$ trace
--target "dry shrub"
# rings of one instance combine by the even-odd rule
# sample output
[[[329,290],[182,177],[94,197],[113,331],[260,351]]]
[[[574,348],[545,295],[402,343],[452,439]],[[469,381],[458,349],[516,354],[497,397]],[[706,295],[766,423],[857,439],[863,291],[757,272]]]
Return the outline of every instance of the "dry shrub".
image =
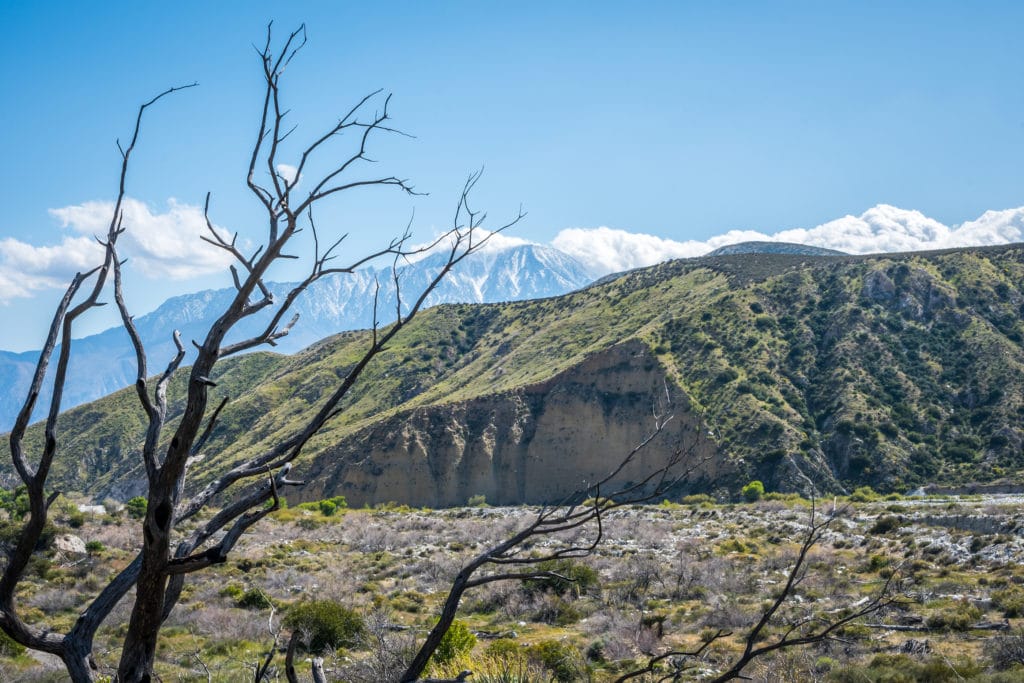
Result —
[[[260,641],[268,638],[268,627],[266,619],[249,611],[232,607],[224,607],[217,605],[206,605],[203,609],[194,611],[178,608],[171,613],[166,625],[176,625],[189,626],[199,635],[214,641]]]
[[[39,592],[29,598],[26,602],[29,606],[35,607],[47,613],[55,613],[73,609],[79,605],[84,600],[81,595],[74,591],[63,589],[46,589]]]
[[[415,635],[407,631],[401,631],[388,610],[381,609],[368,613],[364,620],[365,630],[360,646],[370,651],[368,656],[357,661],[344,663],[337,670],[338,679],[352,683],[391,683],[397,681],[405,671],[415,655],[417,647]]]

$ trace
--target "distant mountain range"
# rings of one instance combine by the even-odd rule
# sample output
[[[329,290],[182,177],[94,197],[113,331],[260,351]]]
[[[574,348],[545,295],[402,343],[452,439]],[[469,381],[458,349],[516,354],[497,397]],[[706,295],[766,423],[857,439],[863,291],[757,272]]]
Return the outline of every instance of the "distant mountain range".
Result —
[[[502,247],[489,247],[464,260],[427,299],[428,307],[442,303],[490,303],[542,298],[568,293],[592,281],[585,267],[573,258],[551,247],[528,244]],[[365,269],[346,275],[331,275],[311,285],[292,309],[301,316],[297,325],[272,350],[286,354],[295,352],[323,338],[342,331],[369,328],[373,323],[374,290],[379,282],[378,317],[382,325],[393,320],[396,303],[395,286],[389,269]],[[126,331],[118,327],[75,341],[63,403],[64,410],[95,399],[134,383],[135,359]],[[233,289],[207,290],[169,299],[152,312],[136,318],[136,325],[148,351],[150,372],[158,373],[175,354],[171,333],[178,329],[191,353],[190,339],[199,340],[235,294]],[[10,429],[24,400],[39,354],[38,350],[19,353],[0,351],[0,432]],[[437,254],[399,269],[404,309],[444,264],[444,257]],[[228,341],[246,339],[263,330],[271,314],[269,310],[240,323]],[[279,302],[294,283],[269,283],[269,287]],[[43,416],[50,395],[48,386],[37,404],[35,420]]]
[[[669,261],[557,297],[512,303],[440,305],[425,311],[377,357],[341,405],[342,412],[306,447],[294,466],[308,485],[288,492],[293,502],[344,494],[352,506],[392,501],[418,506],[460,505],[478,494],[494,505],[560,500],[584,480],[594,481],[650,433],[653,406],[671,394],[673,418],[664,432],[619,476],[635,483],[678,448],[685,449],[697,469],[679,492],[712,492],[725,499],[756,478],[770,491],[837,493],[865,485],[884,491],[913,489],[929,483],[1018,482],[1024,471],[1024,245],[1017,245],[897,254],[825,256],[785,253],[746,253]],[[231,398],[210,440],[193,464],[194,486],[202,486],[232,463],[266,452],[299,429],[367,345],[368,333],[356,331],[331,336],[294,355],[254,353],[225,360],[215,373],[211,401]],[[63,455],[54,463],[53,485],[61,490],[124,500],[145,491],[146,478],[138,453],[144,418],[130,389],[66,412],[58,435]],[[168,418],[171,429],[182,414],[186,371],[171,380]],[[46,438],[38,424],[27,435],[26,448],[38,450]],[[0,482],[12,481],[10,467],[0,462]]]
[[[428,307],[443,303],[493,303],[528,300],[562,295],[590,284],[596,286],[622,277],[623,272],[593,280],[604,272],[597,261],[584,263],[553,247],[508,241],[492,245],[460,264],[427,299]],[[378,305],[380,324],[388,324],[395,309],[395,288],[389,271],[365,269],[348,275],[329,276],[311,286],[293,308],[301,320],[273,351],[291,355],[324,338],[343,331],[363,329],[372,326],[374,291],[379,281]],[[135,359],[126,333],[119,327],[75,341],[62,408],[72,408],[130,385],[135,379]],[[159,372],[174,353],[171,331],[179,330],[191,352],[190,340],[200,338],[234,295],[231,289],[205,291],[171,298],[154,311],[135,320],[148,351],[151,373]],[[39,352],[0,352],[0,432],[10,428],[23,401]],[[843,256],[838,250],[781,241],[750,241],[720,247],[693,262],[755,254],[745,269],[752,273],[767,256]],[[919,214],[884,206],[867,211],[860,219],[875,237],[942,232]],[[401,268],[401,281],[407,308],[411,293],[420,291],[443,264],[443,256],[433,256]],[[977,232],[979,225],[998,225],[1002,234],[1017,223],[1019,211],[987,215],[969,225],[960,226],[956,231]],[[265,327],[269,312],[241,323],[228,341],[249,338]],[[269,285],[279,301],[294,284],[273,282]],[[49,388],[45,386],[34,419],[41,417],[50,397]]]

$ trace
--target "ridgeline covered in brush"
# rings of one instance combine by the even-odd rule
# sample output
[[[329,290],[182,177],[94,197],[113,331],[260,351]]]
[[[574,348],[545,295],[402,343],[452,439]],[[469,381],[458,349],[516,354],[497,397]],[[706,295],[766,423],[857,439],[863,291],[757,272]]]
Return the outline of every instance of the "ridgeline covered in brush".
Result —
[[[287,494],[303,501],[343,494],[354,505],[396,501],[413,505],[454,506],[477,494],[500,504],[549,501],[578,488],[582,480],[604,472],[648,430],[653,401],[667,386],[675,401],[673,425],[652,449],[666,451],[698,439],[705,464],[680,492],[726,492],[756,478],[772,491],[839,492],[861,486],[904,491],[930,483],[988,482],[1010,478],[1023,468],[1022,398],[1024,253],[1019,245],[865,257],[751,253],[672,261],[559,297],[506,304],[438,306],[424,312],[374,360],[347,399],[344,411],[310,442],[295,465],[309,484]],[[191,466],[195,483],[272,443],[310,413],[368,345],[369,332],[347,332],[324,340],[291,357],[259,352],[220,364],[212,399],[233,398],[207,448]],[[144,417],[126,390],[72,410],[63,422],[63,440],[80,458],[55,463],[54,482],[64,489],[127,500],[145,488],[136,440]],[[169,420],[177,420],[181,405],[170,405]]]

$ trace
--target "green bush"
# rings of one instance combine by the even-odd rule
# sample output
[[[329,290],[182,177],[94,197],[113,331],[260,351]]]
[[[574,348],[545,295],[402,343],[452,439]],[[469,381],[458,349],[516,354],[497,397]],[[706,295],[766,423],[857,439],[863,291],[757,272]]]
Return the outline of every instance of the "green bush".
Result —
[[[1014,586],[1002,590],[998,590],[993,592],[991,597],[994,604],[1003,611],[1003,615],[1008,618],[1015,618],[1024,616],[1024,589]]]
[[[849,502],[872,502],[880,500],[881,496],[869,486],[864,486],[856,488],[848,497]]]
[[[891,562],[890,558],[885,555],[879,554],[873,554],[869,557],[868,568],[872,571],[877,571],[884,568],[887,568]]]
[[[346,497],[342,495],[338,495],[331,498],[327,500],[335,505],[337,509],[346,509],[348,505]]]
[[[17,657],[25,654],[27,650],[25,647],[14,640],[4,632],[0,630],[0,655],[8,657]]]
[[[247,609],[267,609],[274,606],[272,601],[267,594],[258,588],[255,587],[245,591],[237,598],[236,602],[237,606]]]
[[[712,641],[717,637],[718,637],[723,633],[720,629],[712,627],[705,627],[700,630],[698,637],[701,643],[708,643]]]
[[[734,538],[730,538],[719,544],[717,548],[720,553],[726,554],[735,552],[745,554],[756,554],[759,550],[758,544],[749,539]]]
[[[540,607],[533,613],[532,620],[560,626],[566,626],[577,622],[585,616],[573,603],[560,596],[553,596],[552,598],[540,602]]]
[[[302,503],[296,506],[298,509],[313,512],[318,512],[322,515],[328,517],[332,516],[340,509],[345,509],[348,507],[347,500],[344,496],[334,496],[334,497],[317,501]]]
[[[976,661],[965,657],[948,658],[944,657],[932,657],[922,662],[917,661],[904,654],[881,654],[875,656],[867,666],[859,665],[848,665],[831,671],[826,680],[835,683],[950,683],[968,680],[977,680],[983,669]]]
[[[886,515],[876,519],[875,523],[870,527],[869,532],[874,535],[886,534],[898,529],[901,524],[901,519],[893,515]]]
[[[85,514],[79,510],[77,505],[60,493],[51,504],[50,509],[50,518],[60,524],[74,529],[81,528],[85,522]]]
[[[708,494],[701,493],[699,494],[692,494],[684,496],[679,503],[685,505],[701,506],[708,505],[712,505],[716,504],[716,500]]]
[[[17,543],[23,528],[23,524],[18,521],[0,521],[0,543],[4,543],[12,546]],[[49,549],[52,545],[57,535],[57,529],[52,522],[47,521],[34,549],[36,551],[43,551]]]
[[[587,660],[593,662],[601,663],[606,661],[606,656],[605,652],[606,646],[605,642],[601,639],[597,639],[590,643],[586,650],[585,655]]]
[[[220,596],[229,598],[236,602],[241,599],[245,592],[243,587],[235,583],[229,583],[218,592]]]
[[[133,518],[139,519],[145,517],[147,510],[148,503],[146,498],[142,496],[136,496],[126,502],[125,507],[127,514]]]
[[[482,494],[470,496],[466,504],[471,507],[487,507],[486,497]]]
[[[293,631],[302,633],[307,651],[314,654],[320,654],[330,649],[353,646],[365,632],[365,625],[361,616],[354,611],[331,601],[318,600],[301,602],[289,608],[284,620],[284,625]]]
[[[500,638],[491,642],[486,649],[486,654],[492,657],[498,658],[513,657],[520,655],[523,649],[515,640],[508,638]]]
[[[17,520],[23,519],[29,511],[30,504],[26,485],[19,485],[14,490],[0,489],[0,508],[7,510],[11,518]]]
[[[810,503],[798,493],[768,492],[764,494],[764,500],[771,501],[780,501],[790,503],[806,504]]]
[[[754,480],[745,485],[741,490],[741,494],[746,501],[753,502],[760,500],[764,496],[765,490],[764,484],[758,480]]]
[[[938,611],[928,616],[925,621],[926,625],[930,628],[939,630],[964,631],[970,630],[971,626],[981,618],[982,614],[981,610],[966,600],[961,600],[953,606]]]
[[[715,378],[715,383],[720,386],[724,385],[738,378],[739,374],[734,368],[726,368],[717,374]]]
[[[89,540],[85,545],[86,550],[90,555],[95,554],[101,553],[106,548],[102,542],[94,540]]]
[[[554,679],[560,683],[566,683],[583,679],[585,672],[585,667],[576,648],[562,642],[551,640],[544,640],[527,647],[527,657],[539,663],[551,672]]]
[[[392,609],[404,612],[419,613],[423,608],[426,601],[426,595],[417,591],[410,590],[400,592],[392,595],[389,602]]]
[[[466,655],[476,646],[477,638],[461,620],[455,620],[446,631],[432,657],[433,661],[438,664],[445,664],[461,656]]]

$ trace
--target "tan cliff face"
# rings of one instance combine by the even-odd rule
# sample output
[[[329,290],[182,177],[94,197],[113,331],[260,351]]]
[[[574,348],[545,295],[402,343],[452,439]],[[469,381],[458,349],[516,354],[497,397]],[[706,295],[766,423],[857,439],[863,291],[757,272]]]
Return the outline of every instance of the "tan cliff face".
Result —
[[[673,398],[669,425],[615,478],[613,484],[638,483],[667,462],[678,449],[685,455],[680,471],[694,467],[687,489],[703,479],[716,477],[724,466],[700,419],[676,389],[646,345],[635,341],[615,346],[546,381],[509,392],[495,394],[460,403],[437,405],[401,414],[347,438],[317,457],[307,468],[307,485],[300,495],[305,500],[341,494],[354,506],[396,501],[416,506],[436,507],[465,504],[470,497],[482,494],[490,504],[557,502],[610,473],[654,428],[654,410],[664,410],[666,389]]]

